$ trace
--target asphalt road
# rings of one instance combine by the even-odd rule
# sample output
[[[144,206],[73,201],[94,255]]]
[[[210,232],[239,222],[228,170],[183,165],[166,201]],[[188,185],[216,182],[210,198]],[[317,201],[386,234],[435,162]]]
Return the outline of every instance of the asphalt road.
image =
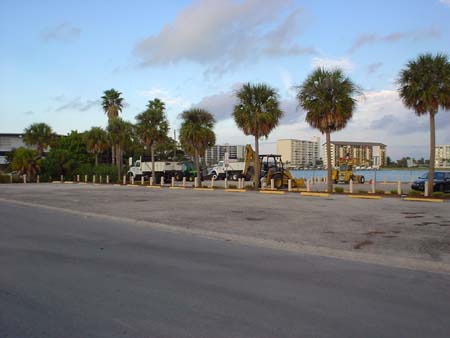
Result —
[[[214,240],[193,235],[168,232],[137,224],[126,224],[94,217],[77,216],[58,211],[0,202],[0,337],[262,337],[450,337],[450,275],[435,274],[321,257],[304,255],[242,245],[229,241]]]

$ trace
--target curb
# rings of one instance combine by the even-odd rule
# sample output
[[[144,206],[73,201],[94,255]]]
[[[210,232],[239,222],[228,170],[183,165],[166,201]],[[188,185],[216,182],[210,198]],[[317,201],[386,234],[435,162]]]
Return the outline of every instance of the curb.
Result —
[[[248,190],[244,189],[230,189],[232,188],[228,189],[228,188],[223,190],[226,192],[239,192],[243,193],[241,192],[245,192]]]
[[[216,189],[212,188],[193,188],[193,190],[204,191],[213,191]]]
[[[259,193],[269,194],[273,194],[282,195],[286,193],[283,191],[279,191],[273,190],[275,191],[269,190],[259,190]]]
[[[154,185],[156,186],[152,186],[148,185],[150,186],[145,186],[146,188],[157,189],[161,189],[161,186],[158,186]]]
[[[378,200],[384,198],[381,196],[373,196],[357,195],[346,195],[350,198],[368,199],[376,199]]]
[[[306,192],[301,192],[300,195],[302,196],[319,197],[328,197],[331,195],[328,193],[322,193]]]
[[[430,202],[439,203],[441,203],[445,201],[442,199],[435,199],[429,198],[431,199],[419,198],[406,197],[402,199],[408,201]]]
[[[184,190],[187,188],[185,187],[178,187],[174,186],[172,187],[173,186],[169,187],[169,189],[178,190]]]

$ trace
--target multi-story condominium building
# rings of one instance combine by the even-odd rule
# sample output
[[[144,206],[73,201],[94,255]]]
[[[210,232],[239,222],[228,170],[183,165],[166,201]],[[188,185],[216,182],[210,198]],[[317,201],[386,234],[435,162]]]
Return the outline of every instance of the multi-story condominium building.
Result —
[[[234,160],[243,160],[245,155],[245,145],[232,145],[226,144],[224,145],[215,145],[207,149],[205,153],[205,160],[207,166],[212,166],[216,164],[220,161],[224,161],[225,153],[228,152],[229,159]]]
[[[21,147],[28,147],[24,144],[23,139],[23,134],[15,133],[4,133],[0,134],[0,165],[2,165],[6,163],[6,155],[12,151],[14,149]]]
[[[316,166],[318,161],[320,158],[320,137],[313,137],[310,141],[293,139],[283,139],[277,140],[277,154],[281,155],[283,162],[289,166],[287,167],[300,168],[305,168],[312,167]]]
[[[359,164],[359,166],[366,167],[379,168],[386,165],[386,145],[381,143],[369,142],[359,142],[337,141],[331,141],[331,159],[333,167],[339,166],[339,159],[350,158],[356,160]],[[323,145],[324,157],[323,155],[324,165],[327,169],[328,165],[326,155],[327,148],[326,143]]]
[[[446,145],[436,145],[435,150],[435,167],[438,168],[450,168],[450,144]]]

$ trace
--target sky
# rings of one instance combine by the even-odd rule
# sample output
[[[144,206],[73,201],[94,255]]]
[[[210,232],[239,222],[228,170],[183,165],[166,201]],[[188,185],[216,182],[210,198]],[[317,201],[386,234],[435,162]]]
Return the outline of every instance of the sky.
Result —
[[[297,88],[316,67],[334,68],[339,67],[361,88],[353,118],[345,129],[332,134],[332,140],[383,142],[388,146],[388,155],[395,159],[405,156],[428,158],[429,126],[428,117],[419,117],[404,107],[398,95],[396,82],[400,71],[407,62],[426,52],[450,54],[450,0],[327,1],[265,0],[128,1],[0,0],[0,133],[20,133],[33,122],[46,122],[60,135],[74,130],[83,131],[95,126],[106,127],[107,118],[102,109],[100,98],[105,90],[114,88],[120,91],[126,102],[121,117],[134,123],[136,115],[144,110],[148,100],[158,97],[166,103],[172,133],[179,128],[181,112],[192,107],[203,107],[215,115],[217,143],[244,144],[254,142],[237,128],[231,116],[237,89],[244,83],[266,83],[278,90],[282,108],[285,114],[280,124],[267,139],[262,139],[262,151],[276,151],[276,140],[282,138],[309,139],[314,136],[325,137],[305,123],[305,112],[300,109],[296,100]],[[436,143],[450,143],[450,111],[440,111],[436,118]]]

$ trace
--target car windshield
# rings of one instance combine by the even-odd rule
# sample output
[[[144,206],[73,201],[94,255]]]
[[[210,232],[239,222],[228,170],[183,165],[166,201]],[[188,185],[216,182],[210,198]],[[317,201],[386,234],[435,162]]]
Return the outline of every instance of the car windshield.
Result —
[[[434,175],[434,179],[444,179],[444,173],[440,172],[435,172]],[[428,173],[426,173],[419,177],[419,178],[423,179],[427,179],[428,177]]]

